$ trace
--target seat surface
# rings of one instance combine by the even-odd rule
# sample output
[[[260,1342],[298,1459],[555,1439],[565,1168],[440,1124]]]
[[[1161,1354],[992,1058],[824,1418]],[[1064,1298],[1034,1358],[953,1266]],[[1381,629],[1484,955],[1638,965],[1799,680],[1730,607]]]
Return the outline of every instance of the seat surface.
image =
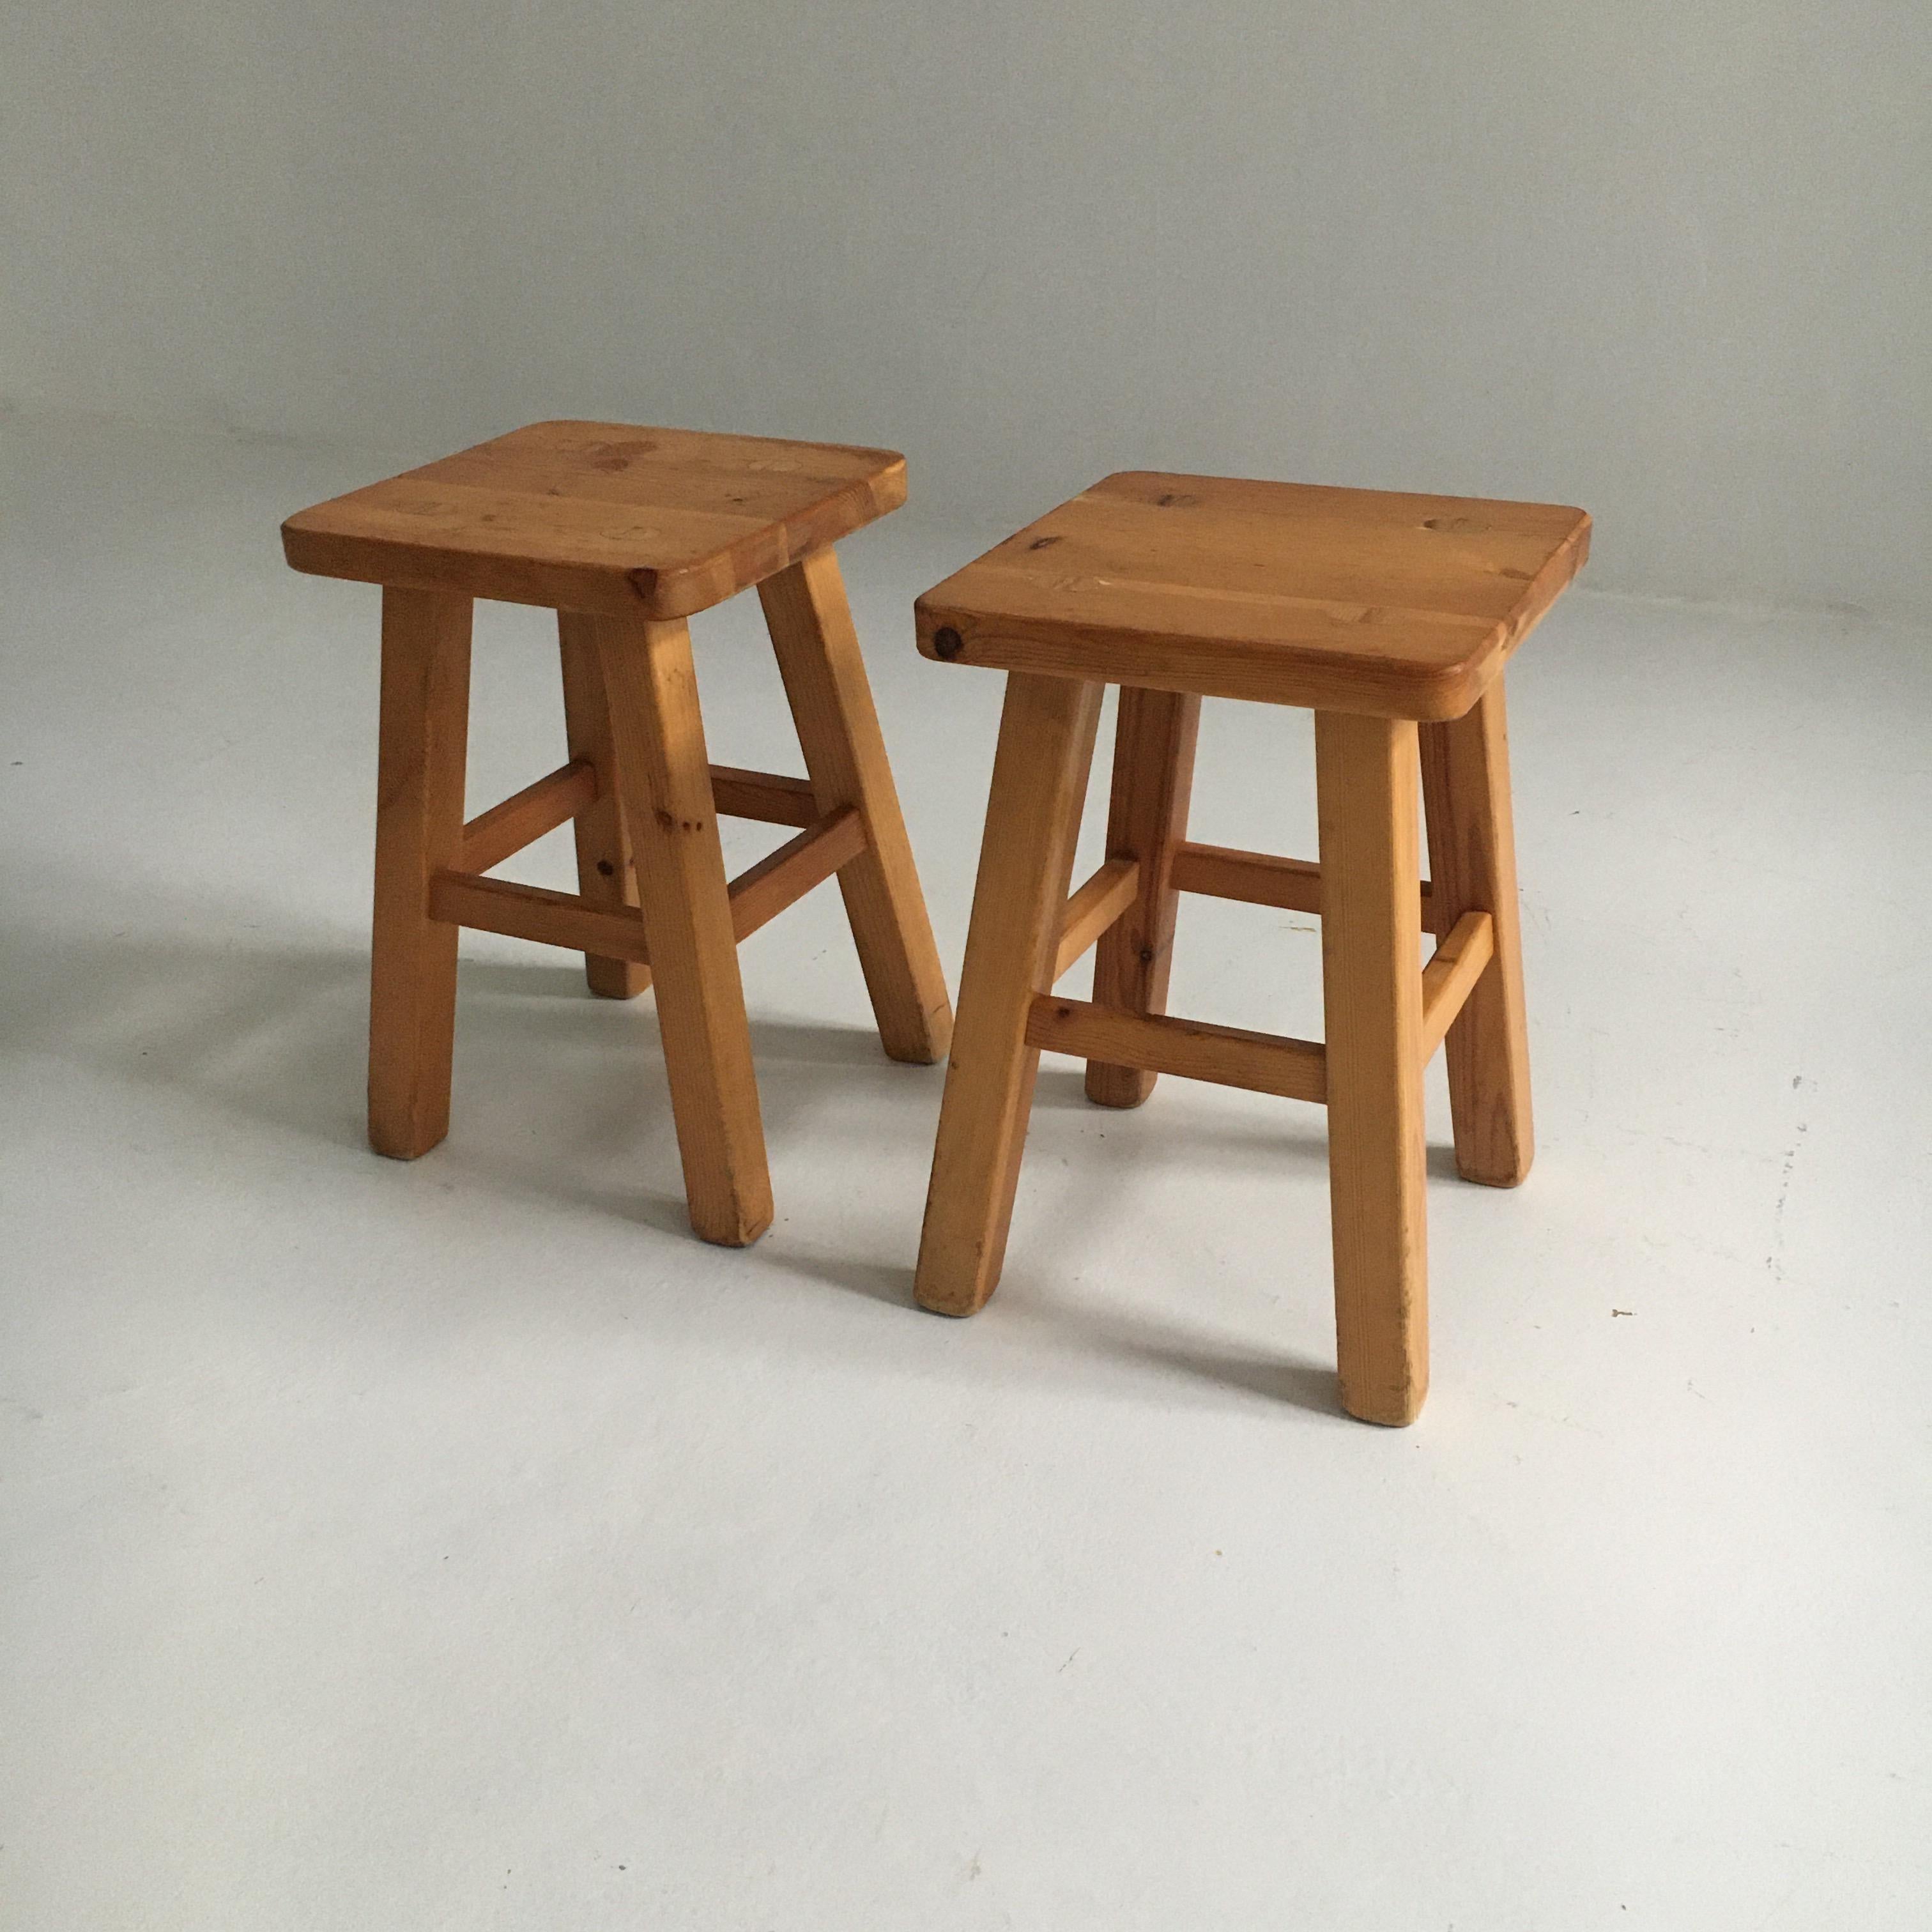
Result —
[[[988,551],[917,601],[920,650],[945,661],[1376,715],[1436,721],[1463,713],[1585,561],[1591,520],[1574,508],[1149,472],[1113,475]]]
[[[615,424],[563,421],[537,423],[298,513],[283,526],[286,556],[298,571],[583,611],[675,619],[712,606],[896,508],[905,500],[904,459],[889,451]]]

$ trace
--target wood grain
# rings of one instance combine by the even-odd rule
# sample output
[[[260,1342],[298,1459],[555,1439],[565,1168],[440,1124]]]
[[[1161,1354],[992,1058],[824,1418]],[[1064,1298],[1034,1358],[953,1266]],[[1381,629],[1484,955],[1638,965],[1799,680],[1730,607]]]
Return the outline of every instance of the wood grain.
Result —
[[[578,610],[668,620],[707,608],[898,506],[905,499],[904,459],[894,452],[610,423],[542,422],[298,513],[284,524],[284,554],[292,568],[316,574]]]
[[[390,588],[383,592],[368,1078],[368,1134],[376,1151],[396,1159],[415,1159],[442,1141],[448,1130],[456,985],[457,929],[431,920],[428,890],[436,872],[459,861],[462,846],[472,614],[470,600]]]
[[[484,873],[594,805],[598,794],[596,772],[589,761],[573,760],[467,822],[463,830],[460,860],[464,870]]]
[[[950,996],[933,936],[837,560],[830,549],[817,551],[759,584],[759,595],[820,812],[850,808],[862,816],[866,836],[862,848],[838,872],[840,887],[885,1052],[896,1060],[928,1064],[946,1056],[953,1022]]]
[[[945,1086],[916,1276],[917,1300],[933,1311],[964,1316],[982,1306],[996,1286],[1002,1266],[1040,1055],[1025,1036],[1034,997],[1048,990],[1062,928],[1073,855],[1098,722],[1100,686],[1015,673],[1007,682],[964,964],[957,1025]]]
[[[431,881],[429,902],[432,917],[454,924],[596,954],[630,964],[639,975],[640,988],[650,983],[650,951],[642,917],[636,908],[614,908],[573,895],[465,872],[440,872]],[[734,942],[741,943],[847,862],[864,838],[862,823],[848,807],[836,812],[780,847],[731,881],[728,889]]]
[[[1094,1004],[1128,1014],[1158,1014],[1166,1010],[1179,902],[1169,869],[1174,850],[1185,837],[1198,735],[1200,700],[1197,696],[1124,686],[1119,693],[1106,850],[1110,859],[1132,860],[1138,867],[1136,903],[1099,940],[1092,992]],[[1085,1071],[1085,1094],[1094,1103],[1121,1108],[1138,1106],[1150,1094],[1157,1073],[1148,1065],[1093,1060]]]
[[[1427,1388],[1426,1272],[1422,1076],[1416,729],[1412,722],[1324,712],[1316,716],[1318,809],[1323,884],[1322,934],[1330,1184],[1339,1364],[1344,1407],[1364,1420],[1403,1425],[1419,1413]]]
[[[1176,848],[1171,863],[1171,880],[1177,891],[1298,911],[1318,917],[1322,910],[1321,868],[1318,863],[1245,850],[1187,842]],[[1436,931],[1430,884],[1425,880],[1420,886],[1422,929]]]
[[[1057,982],[1136,902],[1138,896],[1140,867],[1133,860],[1111,860],[1103,862],[1068,898],[1053,970],[1053,981]]]
[[[1036,1048],[1080,1056],[1109,1055],[1107,1064],[1137,1066],[1197,1080],[1318,1103],[1326,1100],[1325,1049],[1318,1043],[1170,1016],[1139,1014],[1049,994],[1036,998],[1029,1010],[1027,1040]]]
[[[719,815],[804,828],[814,823],[821,814],[810,782],[796,778],[713,764],[710,773],[714,802]]]
[[[1118,682],[1163,689],[1414,718],[1453,718],[1466,710],[1585,560],[1591,526],[1585,512],[1565,507],[1134,472],[1110,477],[1004,542],[917,600],[919,648],[942,661]]]
[[[1492,927],[1489,914],[1473,910],[1465,914],[1442,940],[1423,970],[1421,1057],[1426,1064],[1432,1057],[1492,956]]]
[[[847,865],[864,848],[865,824],[856,808],[838,807],[731,880],[728,890],[735,940],[741,941]]]
[[[613,912],[636,911],[639,901],[631,842],[620,791],[604,674],[598,652],[595,620],[580,614],[560,610],[557,617],[566,736],[572,759],[588,764],[596,776],[597,797],[575,820],[573,834],[580,896],[589,906]],[[650,985],[650,974],[640,961],[620,954],[606,956],[586,952],[584,964],[588,988],[598,997],[621,1000],[637,997]]]
[[[749,1034],[688,632],[684,623],[600,619],[595,631],[608,700],[618,780],[630,833],[692,1226],[702,1238],[724,1245],[748,1245],[770,1224],[772,1204]]]
[[[587,902],[583,896],[464,872],[440,872],[431,882],[429,902],[432,917],[457,926],[585,952],[632,967],[640,991],[650,985],[650,954],[644,922],[636,908],[618,909]]]
[[[1492,958],[1448,1033],[1445,1052],[1458,1170],[1466,1179],[1488,1185],[1512,1187],[1526,1179],[1534,1160],[1534,1138],[1504,683],[1498,680],[1466,717],[1421,731],[1420,752],[1431,863],[1439,918],[1450,924],[1472,910],[1487,912],[1492,922]]]

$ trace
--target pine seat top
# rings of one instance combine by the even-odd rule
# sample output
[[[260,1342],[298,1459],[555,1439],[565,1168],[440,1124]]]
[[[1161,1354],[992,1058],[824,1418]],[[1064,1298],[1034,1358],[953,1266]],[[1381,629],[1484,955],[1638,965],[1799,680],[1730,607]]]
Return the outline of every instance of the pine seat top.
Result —
[[[1576,508],[1135,471],[1110,476],[995,547],[917,600],[917,637],[923,654],[945,662],[1424,721],[1455,718],[1466,711],[1585,562],[1591,519]]]
[[[890,451],[609,423],[561,421],[536,423],[298,513],[282,526],[290,565],[305,572],[564,609],[674,620],[712,606],[902,505],[906,496],[904,458]]]

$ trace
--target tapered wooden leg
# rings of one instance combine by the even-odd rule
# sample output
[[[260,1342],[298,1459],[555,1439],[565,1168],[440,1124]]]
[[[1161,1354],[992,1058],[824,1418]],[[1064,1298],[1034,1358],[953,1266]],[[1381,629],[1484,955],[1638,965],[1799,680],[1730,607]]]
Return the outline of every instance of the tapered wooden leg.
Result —
[[[1014,671],[1009,675],[960,990],[958,1019],[942,1105],[915,1284],[920,1304],[936,1312],[961,1316],[976,1312],[989,1297],[1000,1274],[1040,1054],[1024,1036],[1030,1000],[1050,986],[1096,728],[1101,690],[1099,686]]]
[[[1493,957],[1449,1030],[1445,1048],[1458,1169],[1468,1180],[1504,1187],[1520,1184],[1531,1168],[1534,1145],[1504,686],[1499,677],[1465,717],[1420,728],[1420,754],[1436,928],[1446,932],[1465,911],[1485,910],[1492,920]]]
[[[596,802],[574,820],[574,831],[580,896],[600,910],[634,908],[638,902],[634,870],[619,793],[604,680],[596,644],[596,620],[580,614],[560,610],[558,619],[565,713],[569,756],[592,765],[597,774],[598,795]],[[616,1000],[634,998],[650,984],[650,969],[636,962],[585,955],[586,981],[592,994]]]
[[[760,583],[759,593],[820,812],[850,806],[859,812],[867,831],[866,848],[839,871],[838,881],[886,1053],[896,1060],[928,1064],[945,1057],[952,1034],[952,1010],[836,554],[826,548]]]
[[[1166,1010],[1179,896],[1168,881],[1173,848],[1185,838],[1201,704],[1196,695],[1123,686],[1120,690],[1108,833],[1107,856],[1138,861],[1139,886],[1136,902],[1098,941],[1094,979],[1093,1004],[1139,1014],[1162,1014]],[[1147,1070],[1089,1061],[1084,1077],[1087,1096],[1097,1104],[1124,1108],[1140,1106],[1151,1093],[1157,1076]]]
[[[470,598],[386,586],[382,598],[379,775],[373,924],[368,1103],[368,1136],[376,1152],[398,1159],[416,1159],[446,1136],[449,1118],[458,928],[428,917],[429,881],[437,870],[460,866],[464,812],[472,610]]]
[[[684,622],[601,617],[595,623],[620,786],[631,838],[691,1220],[700,1237],[726,1246],[748,1245],[770,1224],[772,1204],[748,1026],[688,632]]]
[[[1352,1415],[1380,1424],[1406,1424],[1419,1413],[1427,1389],[1426,1283],[1422,1067],[1416,727],[1411,722],[1320,712],[1316,718],[1329,1142],[1338,1354],[1343,1404]]]

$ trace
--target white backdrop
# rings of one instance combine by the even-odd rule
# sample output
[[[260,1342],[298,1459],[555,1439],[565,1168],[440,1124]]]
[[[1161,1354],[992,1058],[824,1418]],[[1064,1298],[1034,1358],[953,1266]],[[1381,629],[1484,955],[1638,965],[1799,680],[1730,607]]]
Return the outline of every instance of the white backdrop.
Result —
[[[1577,501],[1599,518],[1594,584],[1627,590],[1932,611],[1932,548],[1923,535],[1932,442],[1932,292],[1924,220],[1932,164],[1932,12],[1919,0],[1522,0],[1318,7],[1303,0],[992,0],[916,8],[902,0],[454,0],[298,6],[259,0],[5,1],[0,65],[0,395],[9,404],[374,442],[424,455],[540,415],[589,414],[883,442],[906,449],[927,512],[1016,520],[1117,466],[1172,466]]]

